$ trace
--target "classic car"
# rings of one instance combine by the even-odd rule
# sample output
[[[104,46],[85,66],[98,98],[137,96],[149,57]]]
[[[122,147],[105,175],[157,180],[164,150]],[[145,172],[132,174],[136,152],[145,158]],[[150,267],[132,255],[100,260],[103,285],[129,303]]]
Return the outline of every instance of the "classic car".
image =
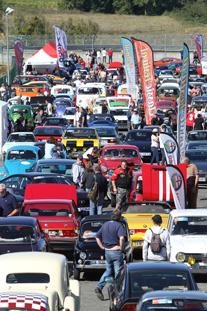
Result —
[[[105,222],[111,220],[111,215],[95,215],[93,216],[88,216],[84,218],[81,222],[80,231],[78,239],[74,250],[73,257],[73,261],[74,269],[73,274],[75,279],[80,279],[80,272],[95,270],[99,270],[106,269],[105,252],[104,250],[100,249],[96,241],[95,236],[98,231]],[[125,246],[124,259],[126,263],[133,261],[133,249],[130,242],[130,236],[128,227],[126,219],[122,217],[121,223],[125,227],[127,232],[127,236],[125,240]]]
[[[140,300],[136,308],[136,311],[145,311],[152,310],[156,309],[156,311],[162,311],[163,309],[172,310],[182,311],[184,310],[188,311],[197,310],[205,310],[207,302],[207,294],[202,292],[188,291],[180,291],[178,285],[177,290],[173,291],[154,291],[144,294]]]
[[[58,126],[63,127],[61,128],[65,131],[67,128],[69,124],[67,119],[63,117],[47,117],[46,121],[45,121],[44,125],[47,126],[53,127],[54,126]]]
[[[71,185],[57,184],[27,184],[25,191],[24,202],[20,214],[24,216],[36,217],[39,221],[44,232],[47,228],[49,235],[49,242],[54,250],[73,250],[78,235],[80,224],[77,207],[77,198],[76,187]]]
[[[34,134],[37,140],[40,141],[46,141],[48,138],[52,136],[53,137],[59,142],[61,142],[64,131],[62,127],[60,126],[36,126],[34,130]]]
[[[52,83],[54,85],[60,84],[64,84],[66,80],[65,79],[58,76],[56,76],[52,74],[46,74],[42,77],[46,77],[47,81],[51,81],[49,82]]]
[[[46,86],[47,90],[50,90],[52,86],[52,84],[50,82],[46,81],[30,81],[32,82],[25,83],[24,86],[38,87],[36,88],[38,88],[40,92],[44,91],[44,87]]]
[[[112,284],[108,287],[108,291],[110,302],[110,310],[119,311],[129,310],[134,311],[139,300],[144,293],[155,290],[173,290],[174,288],[186,291],[187,290],[193,290],[197,292],[198,288],[190,271],[184,264],[175,264],[168,262],[138,262],[136,263],[132,263],[126,264],[117,276],[115,280],[111,277],[106,278],[107,281],[112,281]]]
[[[107,126],[113,127],[117,130],[118,130],[118,126],[116,121],[115,120],[113,115],[108,113],[104,114],[103,113],[101,114],[92,114],[90,117],[88,124],[89,127],[100,126],[109,127]]]
[[[201,108],[201,111],[205,111],[205,108],[207,104],[207,95],[202,95],[204,96],[197,96],[193,97],[191,103],[190,107],[191,107],[195,108],[195,111],[197,111],[197,108]]]
[[[178,98],[180,93],[180,88],[179,84],[175,83],[165,83],[161,85],[157,91],[157,95],[158,97],[164,95],[170,97],[174,97]]]
[[[23,293],[27,292],[28,293],[44,294],[48,299],[50,310],[63,310],[78,311],[80,302],[80,283],[76,280],[69,279],[68,262],[67,258],[63,255],[59,254],[38,252],[20,252],[16,253],[4,254],[0,256],[0,263],[2,267],[0,275],[1,279],[0,290],[1,293],[8,291],[12,294],[18,292]],[[39,305],[39,310],[41,310]],[[34,310],[36,309],[30,308]]]
[[[24,118],[27,120],[27,126],[28,130],[32,131],[34,127],[34,120],[33,118],[31,106],[27,105],[15,105],[10,107],[9,114],[10,117],[13,121],[15,123],[19,117],[19,114],[20,112],[23,113]]]
[[[38,88],[36,87],[24,86],[20,86],[16,88],[16,95],[22,94],[23,96],[34,97],[32,96],[37,96],[38,94]]]
[[[87,128],[89,127],[81,128],[76,127],[72,128],[68,128],[65,132],[62,139],[62,142],[65,146],[68,153],[71,153],[72,158],[77,158],[77,157],[79,153],[83,153],[86,151],[91,147],[99,147],[99,138],[97,132],[94,128]]]
[[[23,145],[20,145],[9,148],[7,151],[4,162],[3,167],[0,168],[0,180],[11,175],[11,174],[18,173],[23,173],[30,170],[41,157],[41,153],[40,149],[34,146]]]
[[[65,108],[65,109],[62,116],[63,118],[67,119],[69,127],[70,126],[75,126],[75,118],[76,108],[74,107],[69,107]]]
[[[200,149],[207,149],[207,141],[200,141],[196,142],[198,141],[192,141],[194,142],[189,142],[186,146],[186,150],[193,149],[199,150]]]
[[[187,142],[192,142],[199,141],[201,142],[206,141],[207,143],[207,130],[194,130],[196,131],[192,131],[188,132],[187,138]]]
[[[72,174],[72,165],[77,161],[70,159],[40,159],[32,169],[35,172],[49,173],[53,173],[61,175],[71,176]]]
[[[13,79],[12,85],[14,88],[18,86],[22,86],[24,84],[29,82],[33,80],[34,81],[47,81],[47,78],[45,76],[39,75],[17,75],[16,77],[15,75],[14,81]]]
[[[182,60],[172,57],[165,57],[157,61],[154,61],[154,66],[167,65],[173,62],[181,62],[182,64]]]
[[[197,166],[199,173],[199,183],[206,183],[207,171],[207,150],[205,149],[189,149],[185,151],[185,156],[189,158],[191,163],[195,164]]]
[[[197,65],[193,63],[192,63],[190,64],[189,65],[190,70],[191,69],[195,69],[196,70],[196,74],[200,74],[201,72],[201,66],[199,65]],[[180,71],[181,73],[182,68],[182,64],[181,66],[176,68],[176,72],[178,75]]]
[[[34,293],[28,293],[27,293],[26,289],[25,292],[13,292],[15,293],[10,292],[6,292],[0,293],[0,310],[10,310],[17,311],[24,310],[43,311],[47,311],[51,310],[49,308],[48,299],[45,295]]]
[[[77,90],[77,92],[76,105],[84,108],[88,108],[88,106],[92,103],[93,99],[99,98],[100,95],[106,95],[106,88],[104,84],[100,83],[89,83],[82,86],[80,86]]]
[[[134,249],[142,248],[144,240],[144,236],[147,229],[151,228],[153,226],[152,217],[156,214],[160,214],[163,220],[162,227],[166,227],[169,214],[172,209],[170,205],[166,203],[162,202],[157,202],[143,201],[134,203],[130,202],[128,206],[127,206],[122,214],[123,217],[127,219],[130,234],[130,238]]]
[[[14,132],[9,135],[6,142],[5,143],[2,148],[2,152],[4,156],[9,148],[13,146],[23,145],[29,145],[33,146],[37,140],[36,139],[35,134],[34,136],[33,132]]]
[[[121,142],[121,140],[115,128],[111,126],[106,126],[108,127],[102,126],[95,126],[95,128],[97,132],[99,137],[100,147],[108,146],[109,145],[120,144]]]
[[[101,169],[102,173],[108,180],[110,179],[112,175],[114,170],[120,165],[121,165],[122,160],[126,160],[128,163],[128,167],[132,168],[134,170],[138,170],[141,166],[142,161],[139,152],[138,148],[135,146],[116,145],[113,145],[109,146],[105,146],[102,150],[99,158],[98,163]]]
[[[207,213],[206,209],[188,209],[184,210],[174,210],[170,213],[167,226],[167,230],[169,231],[171,244],[171,255],[170,262],[181,262],[186,264],[190,268],[192,272],[196,274],[203,273],[207,274],[207,256],[206,252],[207,234]]]
[[[127,124],[128,124],[128,120],[127,115],[128,108],[126,109],[120,108],[122,109],[111,109],[110,112],[114,117],[117,123],[118,129],[121,130],[125,129],[125,131],[128,127]]]
[[[15,252],[35,251],[39,251],[43,252],[48,251],[53,251],[48,241],[48,234],[43,231],[37,219],[28,217],[21,216],[19,217],[0,217],[0,254]]]
[[[55,85],[57,86],[53,86],[51,90],[51,95],[52,95],[56,98],[65,97],[69,97],[67,98],[73,99],[74,97],[74,91],[72,86],[68,85]]]
[[[61,98],[63,97],[59,98],[58,98],[53,101],[53,106],[55,107],[56,111],[56,116],[58,117],[62,117],[63,114],[66,108],[74,107],[74,105],[71,99],[67,98]]]

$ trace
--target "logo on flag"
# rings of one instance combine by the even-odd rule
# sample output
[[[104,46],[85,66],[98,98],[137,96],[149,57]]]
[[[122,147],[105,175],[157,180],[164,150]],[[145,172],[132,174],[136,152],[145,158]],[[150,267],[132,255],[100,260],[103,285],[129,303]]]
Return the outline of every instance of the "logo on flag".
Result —
[[[171,178],[171,180],[173,187],[175,190],[176,191],[177,191],[181,188],[182,184],[182,178],[180,174],[176,173],[174,173]]]
[[[171,154],[172,153],[174,152],[176,148],[176,144],[171,140],[167,140],[164,144],[164,146],[166,150],[166,152]]]

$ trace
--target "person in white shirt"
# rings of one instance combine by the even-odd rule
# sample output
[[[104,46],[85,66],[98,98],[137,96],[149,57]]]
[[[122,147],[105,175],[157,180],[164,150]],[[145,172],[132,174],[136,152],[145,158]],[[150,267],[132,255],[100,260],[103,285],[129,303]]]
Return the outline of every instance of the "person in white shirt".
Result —
[[[106,57],[107,53],[105,49],[104,47],[102,51],[103,63],[106,63]]]
[[[160,145],[160,147],[162,155],[161,165],[164,165],[165,161],[166,163],[166,158],[165,154],[164,147],[163,143],[161,139],[159,139]],[[160,132],[166,132],[167,130],[167,126],[164,124],[162,124],[160,128]]]
[[[140,114],[138,114],[136,109],[134,109],[134,112],[132,116],[131,117],[131,126],[132,130],[135,129],[140,129],[141,127],[141,119],[139,115]]]
[[[158,151],[159,145],[159,140],[158,131],[157,129],[153,129],[152,131],[151,140],[151,149],[152,153],[151,166],[154,162],[155,159],[158,166],[159,164],[159,155]]]
[[[53,112],[53,105],[51,103],[50,104],[48,100],[45,100],[45,102],[47,105],[47,112],[48,116],[52,116]]]
[[[79,77],[78,76],[76,81],[74,81],[74,82],[76,86],[76,88],[80,87],[81,85],[81,81]]]
[[[78,121],[80,121],[80,117],[81,113],[79,110],[79,108],[80,107],[76,106],[75,119],[75,126],[78,127],[80,126],[80,122]]]
[[[97,64],[100,64],[101,62],[101,53],[99,49],[97,52]]]

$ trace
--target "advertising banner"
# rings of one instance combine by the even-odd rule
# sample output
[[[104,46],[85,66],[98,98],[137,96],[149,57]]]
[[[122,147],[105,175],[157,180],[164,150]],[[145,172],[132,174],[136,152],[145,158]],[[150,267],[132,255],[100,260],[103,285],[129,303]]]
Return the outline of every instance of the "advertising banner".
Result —
[[[17,39],[14,43],[14,48],[16,60],[17,65],[18,69],[18,74],[20,75],[22,67],[23,59],[23,54],[24,48],[23,44],[21,40]]]
[[[195,42],[198,54],[198,55],[200,61],[203,56],[203,44],[202,35],[200,35],[196,34],[195,38]]]
[[[125,68],[126,76],[126,80],[128,93],[132,95],[133,100],[136,100],[136,80],[135,69],[134,54],[132,42],[128,39],[126,38],[122,38],[122,43],[124,54]]]
[[[170,180],[171,188],[173,196],[176,209],[185,209],[186,207],[186,200],[185,183],[183,175],[180,169],[179,168],[172,165],[167,165],[166,168],[169,180]]]
[[[180,94],[178,106],[178,112],[177,133],[177,137],[178,143],[180,150],[180,162],[185,155],[186,125],[187,104],[188,88],[189,67],[189,52],[188,47],[184,42],[183,51],[183,57],[182,74],[181,81]]]
[[[153,115],[157,112],[156,103],[156,94],[155,79],[154,74],[153,57],[153,53],[151,48],[146,42],[139,40],[137,40],[133,38],[133,43],[135,48],[138,65],[139,73],[140,77],[143,96],[144,106],[146,125],[151,125],[151,119],[155,116]]]
[[[139,75],[138,64],[137,60],[135,47],[134,44],[134,38],[131,37],[131,41],[133,46],[134,57],[135,71],[135,80],[137,86],[139,83]]]
[[[166,163],[169,164],[175,165],[179,164],[180,158],[179,149],[178,144],[175,138],[171,134],[164,132],[160,132],[159,136],[163,146],[166,158]]]
[[[56,45],[56,48],[58,57],[58,61],[59,67],[64,67],[64,60],[67,56],[67,40],[65,32],[59,28],[60,27],[55,26]]]

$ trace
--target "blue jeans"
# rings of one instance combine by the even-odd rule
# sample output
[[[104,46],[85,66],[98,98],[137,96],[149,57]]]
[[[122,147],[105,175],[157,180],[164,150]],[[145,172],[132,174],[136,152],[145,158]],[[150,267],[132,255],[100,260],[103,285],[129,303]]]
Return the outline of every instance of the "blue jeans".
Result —
[[[104,194],[105,193],[101,192],[99,194],[99,199],[97,200],[91,201],[90,199],[90,208],[89,215],[95,215],[96,207],[97,205],[97,214],[102,214],[102,210],[104,199]]]
[[[121,269],[122,269],[124,264],[123,255],[122,251],[118,250],[117,251],[113,250],[105,250],[106,266],[106,270],[101,277],[97,286],[100,290],[102,290],[106,283],[104,282],[105,277],[114,275],[116,279],[116,277]]]
[[[151,147],[152,154],[151,165],[155,162],[153,161],[156,160],[158,166],[159,164],[159,157],[158,148],[154,147]]]
[[[161,164],[162,165],[164,165],[164,163],[166,160],[164,148],[161,148],[162,157]]]

